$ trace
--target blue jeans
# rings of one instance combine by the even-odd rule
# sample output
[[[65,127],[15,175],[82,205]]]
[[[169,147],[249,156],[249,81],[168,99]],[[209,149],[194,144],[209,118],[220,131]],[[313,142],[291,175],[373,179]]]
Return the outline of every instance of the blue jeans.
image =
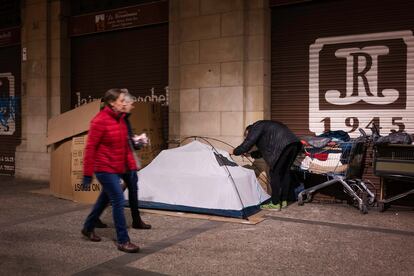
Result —
[[[128,235],[126,222],[124,214],[124,203],[125,201],[122,188],[120,184],[120,179],[123,178],[124,174],[117,174],[101,172],[94,173],[101,184],[103,188],[91,212],[88,216],[84,224],[84,228],[88,231],[92,231],[95,227],[96,222],[110,201],[112,205],[113,218],[116,230],[117,236],[117,242],[122,244],[130,240]]]

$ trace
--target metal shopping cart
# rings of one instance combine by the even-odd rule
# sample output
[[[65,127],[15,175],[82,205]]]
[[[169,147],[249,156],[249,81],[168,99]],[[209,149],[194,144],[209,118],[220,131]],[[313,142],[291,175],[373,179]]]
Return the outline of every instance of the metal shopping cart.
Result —
[[[374,159],[373,157],[374,172],[377,176],[399,180],[409,183],[414,183],[414,145],[402,144],[388,144],[384,145],[376,145],[374,148]],[[414,188],[403,193],[394,196],[390,198],[378,200],[378,204],[380,211],[385,211],[385,205],[414,193]]]
[[[362,214],[368,213],[367,205],[371,205],[375,201],[375,196],[368,188],[362,179],[362,175],[364,170],[364,162],[367,149],[368,139],[364,136],[345,142],[338,142],[334,145],[318,149],[318,154],[327,153],[326,160],[318,160],[312,157],[317,155],[311,152],[315,148],[308,146],[304,147],[305,152],[296,160],[293,166],[293,170],[298,170],[305,174],[317,174],[325,176],[326,181],[322,183],[304,190],[298,194],[298,204],[301,205],[312,200],[312,195],[318,190],[337,183],[341,184],[345,193],[349,195]]]

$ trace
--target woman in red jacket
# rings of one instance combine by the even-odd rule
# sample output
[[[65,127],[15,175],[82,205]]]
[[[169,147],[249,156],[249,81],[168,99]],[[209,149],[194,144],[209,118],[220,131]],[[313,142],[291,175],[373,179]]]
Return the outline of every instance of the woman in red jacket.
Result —
[[[122,178],[126,186],[122,186],[124,190],[128,186],[129,203],[132,219],[132,228],[139,229],[151,229],[151,225],[144,222],[141,217],[138,207],[138,176],[136,171],[126,174],[127,177]],[[133,135],[132,127],[128,118],[131,114],[132,109],[135,109],[134,104],[135,100],[131,94],[130,95],[127,89],[123,89],[125,92],[125,104],[123,112],[125,113],[124,119],[126,123],[128,131],[128,141],[130,146],[132,150],[138,150],[140,149],[148,143],[148,139],[145,134],[142,140],[138,135]],[[98,219],[95,225],[96,228],[105,228],[108,226],[99,219]],[[136,163],[140,168],[140,163],[134,151],[133,151],[133,155]],[[108,201],[109,204],[109,198]]]
[[[139,247],[131,242],[128,235],[126,222],[124,214],[124,203],[125,201],[122,188],[120,184],[120,180],[130,178],[132,173],[136,173],[137,167],[128,140],[128,130],[124,118],[125,114],[122,112],[125,106],[125,92],[121,89],[110,89],[105,94],[103,99],[105,106],[91,121],[85,150],[84,163],[84,175],[82,184],[86,189],[90,184],[94,173],[101,184],[103,188],[91,212],[88,216],[81,231],[83,235],[92,241],[97,242],[101,240],[94,232],[97,220],[107,205],[109,199],[112,205],[113,218],[117,235],[117,248],[122,251],[130,253],[134,253],[139,251]]]

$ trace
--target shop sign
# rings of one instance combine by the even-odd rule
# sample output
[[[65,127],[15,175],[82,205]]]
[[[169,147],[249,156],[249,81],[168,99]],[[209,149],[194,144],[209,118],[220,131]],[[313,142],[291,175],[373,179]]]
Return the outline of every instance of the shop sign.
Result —
[[[310,46],[309,89],[309,129],[319,135],[328,130],[344,130],[350,133],[351,137],[359,136],[358,127],[368,131],[374,123],[380,129],[381,133],[386,134],[390,132],[401,131],[414,132],[414,41],[412,32],[408,30],[400,31],[319,38]]]
[[[151,93],[144,96],[136,96],[132,94],[132,97],[135,102],[150,102],[159,103],[163,106],[168,106],[169,104],[168,99],[169,101],[169,89],[168,86],[164,87],[164,91],[160,93],[156,93],[155,88],[153,87],[148,91]],[[100,99],[101,98],[96,98],[90,95],[83,95],[80,91],[76,92],[75,91],[76,99],[75,107],[78,107]],[[165,92],[165,94],[162,93]]]
[[[109,31],[113,30],[129,28],[160,23],[168,22],[168,1],[159,1],[146,4],[111,10],[103,12],[78,16],[72,17],[69,26],[69,35],[74,36],[92,33]]]

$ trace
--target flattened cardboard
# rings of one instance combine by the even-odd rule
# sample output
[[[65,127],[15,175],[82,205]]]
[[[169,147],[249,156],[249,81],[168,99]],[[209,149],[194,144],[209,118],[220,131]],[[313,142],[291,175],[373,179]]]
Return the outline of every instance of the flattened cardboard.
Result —
[[[71,186],[71,173],[70,169],[71,163],[71,146],[72,142],[71,139],[66,139],[52,145],[51,156],[51,166],[50,189],[52,194],[56,197],[71,200],[73,200],[73,194]]]
[[[82,171],[77,171],[71,173],[71,181],[73,192],[73,200],[76,202],[88,203],[92,204],[96,202],[96,200],[100,193],[102,189],[101,185],[98,181],[94,175],[91,183],[88,190],[86,190],[82,189],[82,185],[83,173]]]
[[[81,133],[88,131],[90,122],[93,118],[100,110],[101,105],[100,101],[95,101],[69,111],[52,118],[48,121],[47,142],[47,146],[52,144]]]
[[[220,221],[224,222],[237,223],[255,225],[265,220],[265,212],[261,210],[257,213],[245,219],[234,218],[203,214],[190,213],[170,211],[163,210],[147,209],[140,209],[141,212],[144,213],[156,214],[161,215],[179,217],[197,219],[202,219],[214,221]]]

